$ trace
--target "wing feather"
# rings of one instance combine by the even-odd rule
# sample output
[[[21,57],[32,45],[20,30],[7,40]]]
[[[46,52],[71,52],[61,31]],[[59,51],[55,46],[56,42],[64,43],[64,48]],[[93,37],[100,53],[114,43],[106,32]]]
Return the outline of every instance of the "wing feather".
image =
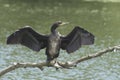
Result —
[[[47,38],[49,37],[40,34],[36,32],[31,28],[29,27],[24,27],[26,28],[22,28],[17,31],[16,31],[10,35],[7,39],[7,44],[21,44],[35,51],[40,51],[40,49],[42,49],[46,47],[47,45]]]
[[[66,50],[67,50],[68,53],[74,52],[76,50],[81,47],[81,39],[79,34],[77,34],[77,36],[76,34],[67,46]]]
[[[81,44],[84,45],[89,45],[94,44],[94,35],[86,30],[80,27],[78,28],[81,35]]]
[[[82,46],[80,45],[89,45],[94,43],[94,35],[89,32],[78,26],[76,26],[67,36],[63,37],[61,37],[61,47],[62,49],[68,51],[66,52],[71,53],[77,50]]]

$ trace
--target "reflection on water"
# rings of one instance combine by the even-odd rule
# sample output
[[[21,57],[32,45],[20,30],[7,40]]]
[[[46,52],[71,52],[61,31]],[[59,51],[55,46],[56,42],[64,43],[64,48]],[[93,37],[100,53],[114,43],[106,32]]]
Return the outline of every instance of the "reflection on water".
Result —
[[[44,54],[44,50],[43,50],[38,53],[35,52],[25,47],[17,45],[18,46],[12,45],[5,45],[6,37],[17,29],[23,26],[28,25],[32,26],[33,28],[39,32],[47,34],[49,33],[50,25],[54,22],[59,20],[64,21],[70,22],[70,24],[65,27],[62,27],[58,29],[62,34],[66,34],[70,32],[74,26],[79,25],[80,25],[86,29],[91,32],[96,36],[96,40],[94,45],[90,46],[84,46],[80,49],[74,53],[69,55],[64,51],[61,51],[60,57],[57,59],[65,61],[69,60],[70,61],[71,61],[76,59],[82,56],[88,55],[88,54],[97,52],[98,51],[107,47],[117,45],[120,43],[119,33],[120,29],[120,22],[119,24],[120,18],[120,3],[113,3],[93,2],[95,1],[90,2],[86,2],[77,0],[73,1],[74,0],[69,0],[69,2],[65,0],[62,0],[58,2],[57,0],[53,0],[54,2],[42,0],[41,1],[37,0],[35,1],[37,2],[30,0],[31,1],[25,0],[9,0],[3,1],[5,0],[0,0],[0,16],[1,14],[0,21],[0,32],[1,36],[0,37],[0,70],[10,65],[14,62],[38,62],[46,60],[46,56]],[[120,78],[120,65],[119,60],[120,62],[120,58],[119,50],[118,52],[106,54],[101,57],[94,59],[93,59],[80,63],[76,68],[72,69],[61,69],[57,71],[53,68],[45,68],[44,71],[40,71],[40,70],[36,68],[18,69],[7,74],[0,78],[2,80],[81,80],[119,80]]]

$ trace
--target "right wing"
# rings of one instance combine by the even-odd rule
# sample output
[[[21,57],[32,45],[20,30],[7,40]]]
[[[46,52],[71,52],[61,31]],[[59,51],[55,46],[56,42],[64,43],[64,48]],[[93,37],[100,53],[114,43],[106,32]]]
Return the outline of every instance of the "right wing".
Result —
[[[90,45],[94,43],[94,35],[86,30],[83,29],[83,28],[76,26],[67,36],[63,37],[61,37],[61,47],[62,49],[67,51],[69,53],[73,52],[77,50],[82,46],[80,45]]]
[[[48,36],[44,35],[42,35],[33,30],[31,27],[24,27],[26,28],[22,28],[17,31],[16,31],[9,36],[8,36],[7,40],[7,44],[21,44],[35,51],[40,51],[40,49],[42,49],[46,47],[47,46],[47,42]]]

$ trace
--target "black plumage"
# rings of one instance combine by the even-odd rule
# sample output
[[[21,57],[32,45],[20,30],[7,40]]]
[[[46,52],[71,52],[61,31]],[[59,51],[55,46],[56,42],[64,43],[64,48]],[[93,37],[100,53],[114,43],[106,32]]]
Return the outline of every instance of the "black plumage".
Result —
[[[57,22],[56,22],[52,25],[51,29],[51,33],[50,35],[46,35],[40,34],[35,31],[30,27],[26,27],[22,28],[17,31],[16,31],[9,36],[8,36],[7,40],[7,44],[20,44],[25,46],[35,51],[40,51],[42,49],[46,48],[47,61],[49,61],[53,60],[59,56],[59,53],[60,49],[66,50],[69,53],[71,53],[77,50],[82,46],[80,45],[90,45],[94,43],[94,35],[91,33],[78,26],[75,27],[69,34],[65,36],[61,36],[56,30],[59,26],[60,25],[64,24],[63,22],[59,21]]]

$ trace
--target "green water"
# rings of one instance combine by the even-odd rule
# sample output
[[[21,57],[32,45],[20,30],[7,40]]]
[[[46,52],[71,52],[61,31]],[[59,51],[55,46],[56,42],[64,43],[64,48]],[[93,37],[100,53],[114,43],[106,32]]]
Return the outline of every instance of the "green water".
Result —
[[[110,0],[109,2],[102,0],[104,2],[100,2],[100,0],[90,0],[81,1],[79,0],[0,0],[0,54],[0,70],[10,65],[15,62],[37,62],[44,61],[46,60],[46,56],[44,54],[44,50],[42,50],[38,53],[31,50],[25,47],[19,45],[13,46],[6,45],[6,39],[8,35],[9,35],[17,29],[23,27],[27,25],[31,26],[36,30],[41,33],[48,34],[50,33],[50,26],[53,22],[61,20],[61,21],[70,22],[70,24],[63,26],[58,29],[61,34],[67,34],[72,30],[74,26],[79,25],[91,32],[96,36],[95,40],[95,44],[91,46],[83,46],[77,51],[72,54],[68,55],[65,51],[61,51],[61,53],[58,59],[58,60],[65,61],[71,61],[79,58],[86,55],[97,52],[98,51],[110,46],[119,45],[120,41],[120,3],[116,0],[113,3],[114,0]],[[46,68],[42,71],[38,70],[40,69],[35,68],[17,69],[13,71],[8,73],[0,78],[0,80],[120,80],[120,54],[119,50],[118,52],[114,52],[107,54],[106,54],[101,57],[82,62],[75,68],[71,69],[61,69],[57,72],[54,68],[50,68],[44,67]]]

